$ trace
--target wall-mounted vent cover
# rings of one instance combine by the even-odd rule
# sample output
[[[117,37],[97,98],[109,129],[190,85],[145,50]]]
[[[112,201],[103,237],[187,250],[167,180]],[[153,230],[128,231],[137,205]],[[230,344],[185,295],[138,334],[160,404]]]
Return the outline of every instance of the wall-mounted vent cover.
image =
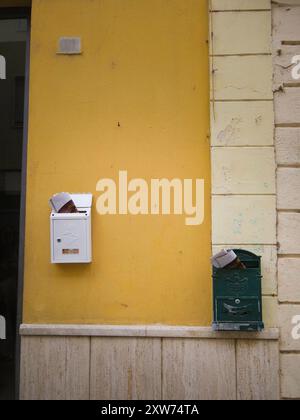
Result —
[[[81,37],[62,37],[59,39],[58,54],[69,55],[77,55],[82,53]]]

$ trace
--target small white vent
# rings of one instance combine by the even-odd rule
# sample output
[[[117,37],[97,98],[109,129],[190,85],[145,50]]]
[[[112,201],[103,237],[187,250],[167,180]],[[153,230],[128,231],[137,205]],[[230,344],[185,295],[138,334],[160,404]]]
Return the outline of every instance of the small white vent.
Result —
[[[77,55],[82,53],[81,38],[79,37],[63,37],[59,39],[59,45],[58,54],[69,55]]]

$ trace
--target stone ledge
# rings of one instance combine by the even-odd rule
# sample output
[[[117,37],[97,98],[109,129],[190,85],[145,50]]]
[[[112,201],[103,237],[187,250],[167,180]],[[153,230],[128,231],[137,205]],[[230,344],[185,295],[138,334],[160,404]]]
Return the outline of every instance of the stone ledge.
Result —
[[[238,332],[215,332],[209,327],[192,327],[170,326],[158,326],[154,325],[144,326],[102,325],[57,325],[51,324],[47,325],[31,324],[23,324],[20,328],[20,336],[64,336],[87,337],[132,337],[167,338],[188,338],[211,339],[227,339],[260,340],[279,340],[279,329],[275,328],[266,329],[262,332],[258,333]]]

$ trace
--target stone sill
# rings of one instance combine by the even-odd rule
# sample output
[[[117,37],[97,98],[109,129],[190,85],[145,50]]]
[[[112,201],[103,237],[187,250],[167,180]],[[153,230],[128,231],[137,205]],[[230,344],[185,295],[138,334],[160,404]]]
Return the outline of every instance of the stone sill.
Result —
[[[279,328],[272,328],[266,329],[262,332],[258,333],[246,332],[214,332],[211,327],[195,327],[173,326],[162,326],[158,325],[140,326],[108,325],[59,325],[51,324],[47,325],[31,324],[22,324],[20,328],[20,336],[62,336],[85,337],[137,337],[160,338],[188,338],[211,339],[234,339],[257,340],[279,340]]]

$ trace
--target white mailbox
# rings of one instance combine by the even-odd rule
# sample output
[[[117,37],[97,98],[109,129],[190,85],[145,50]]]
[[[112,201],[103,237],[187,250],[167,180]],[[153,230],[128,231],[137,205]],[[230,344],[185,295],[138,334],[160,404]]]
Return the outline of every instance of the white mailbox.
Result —
[[[91,219],[92,194],[71,194],[73,200],[79,212],[77,213],[56,213],[52,212],[50,218],[51,242],[51,262],[54,264],[60,263],[64,264],[71,263],[88,263],[92,262]]]

